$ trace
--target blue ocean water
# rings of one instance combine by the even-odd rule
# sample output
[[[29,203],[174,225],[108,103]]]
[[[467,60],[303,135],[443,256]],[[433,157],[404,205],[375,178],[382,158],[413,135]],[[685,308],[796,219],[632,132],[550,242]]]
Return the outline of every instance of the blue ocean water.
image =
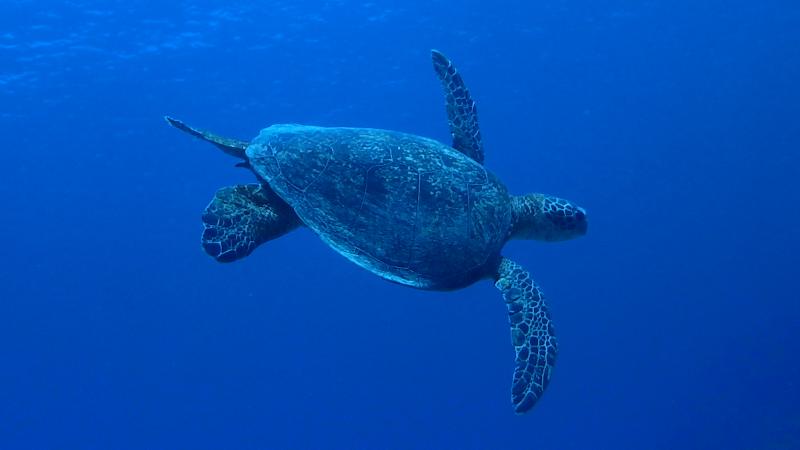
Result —
[[[7,0],[0,4],[0,194],[5,202],[0,222],[0,449],[444,448],[463,449],[800,449],[800,297],[798,293],[800,194],[800,3],[785,1],[452,1],[375,1],[171,2],[74,0],[69,2]],[[221,266],[199,249],[200,213],[219,186],[253,181],[230,157],[165,125],[165,113],[225,135],[249,140],[270,123],[377,127],[410,132],[449,142],[443,100],[430,63],[430,48],[440,49],[455,61],[478,103],[488,166],[514,193],[547,192],[573,200],[589,210],[589,234],[563,243],[511,242],[504,252],[527,267],[548,296],[560,341],[560,354],[550,387],[531,413],[515,417],[509,399],[513,357],[505,309],[498,291],[488,282],[450,293],[424,292],[388,283],[346,261],[305,228],[269,243],[243,261]]]

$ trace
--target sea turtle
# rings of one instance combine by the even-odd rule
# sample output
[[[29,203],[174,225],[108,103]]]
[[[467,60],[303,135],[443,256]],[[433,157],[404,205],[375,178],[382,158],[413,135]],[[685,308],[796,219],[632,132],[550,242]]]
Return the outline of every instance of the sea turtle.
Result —
[[[500,254],[508,239],[565,240],[585,234],[587,227],[586,211],[566,200],[541,194],[511,196],[498,178],[482,166],[484,155],[476,107],[458,71],[449,59],[435,49],[432,53],[433,67],[444,88],[452,147],[424,137],[394,131],[362,128],[333,128],[290,124],[268,126],[251,142],[220,137],[166,116],[168,124],[213,144],[242,161],[236,165],[252,170],[259,183],[225,187],[217,191],[202,217],[205,228],[202,237],[203,250],[220,262],[234,261],[250,254],[257,246],[304,225],[347,259],[387,280],[422,289],[437,290],[461,289],[483,279],[490,279],[501,292],[507,306],[516,361],[512,387],[512,404],[517,413],[525,413],[536,403],[549,383],[557,352],[557,341],[543,293],[524,268]]]

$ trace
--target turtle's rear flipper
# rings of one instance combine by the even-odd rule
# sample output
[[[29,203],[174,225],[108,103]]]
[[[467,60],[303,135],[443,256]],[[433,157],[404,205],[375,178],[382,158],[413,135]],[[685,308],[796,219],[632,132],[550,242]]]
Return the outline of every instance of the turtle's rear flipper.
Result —
[[[213,199],[205,209],[202,219],[205,228],[202,235],[202,246],[205,252],[220,262],[231,262],[249,255],[258,245],[281,236],[299,226],[301,222],[293,210],[268,187],[256,184],[226,186],[216,192]]]
[[[229,155],[240,158],[246,159],[245,150],[249,144],[248,142],[224,137],[192,127],[181,121],[165,115],[164,119],[172,126],[193,136],[213,144]]]
[[[502,293],[508,309],[512,340],[516,355],[516,363],[512,387],[512,403],[516,413],[520,414],[530,410],[542,395],[549,382],[554,365],[557,352],[557,343],[549,312],[542,292],[524,268],[508,259],[502,258],[495,276],[495,285]]]

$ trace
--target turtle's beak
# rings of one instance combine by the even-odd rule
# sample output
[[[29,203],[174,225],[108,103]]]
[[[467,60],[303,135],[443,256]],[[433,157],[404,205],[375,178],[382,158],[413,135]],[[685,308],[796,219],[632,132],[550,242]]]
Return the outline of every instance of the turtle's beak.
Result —
[[[578,235],[586,235],[588,228],[588,221],[587,214],[584,208],[580,207],[576,207],[575,218],[576,226],[575,230]]]

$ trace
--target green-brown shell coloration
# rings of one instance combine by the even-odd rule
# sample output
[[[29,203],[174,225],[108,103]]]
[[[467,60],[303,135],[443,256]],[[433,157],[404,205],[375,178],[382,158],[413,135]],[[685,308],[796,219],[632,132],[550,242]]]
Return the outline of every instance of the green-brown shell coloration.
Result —
[[[295,125],[274,125],[263,130],[247,149],[247,157],[254,170],[282,198],[291,205],[304,224],[315,230],[326,242],[354,262],[389,280],[425,289],[453,289],[466,286],[489,274],[509,233],[512,217],[510,198],[505,187],[482,166],[464,155],[434,140],[398,132],[372,129],[330,128]]]

